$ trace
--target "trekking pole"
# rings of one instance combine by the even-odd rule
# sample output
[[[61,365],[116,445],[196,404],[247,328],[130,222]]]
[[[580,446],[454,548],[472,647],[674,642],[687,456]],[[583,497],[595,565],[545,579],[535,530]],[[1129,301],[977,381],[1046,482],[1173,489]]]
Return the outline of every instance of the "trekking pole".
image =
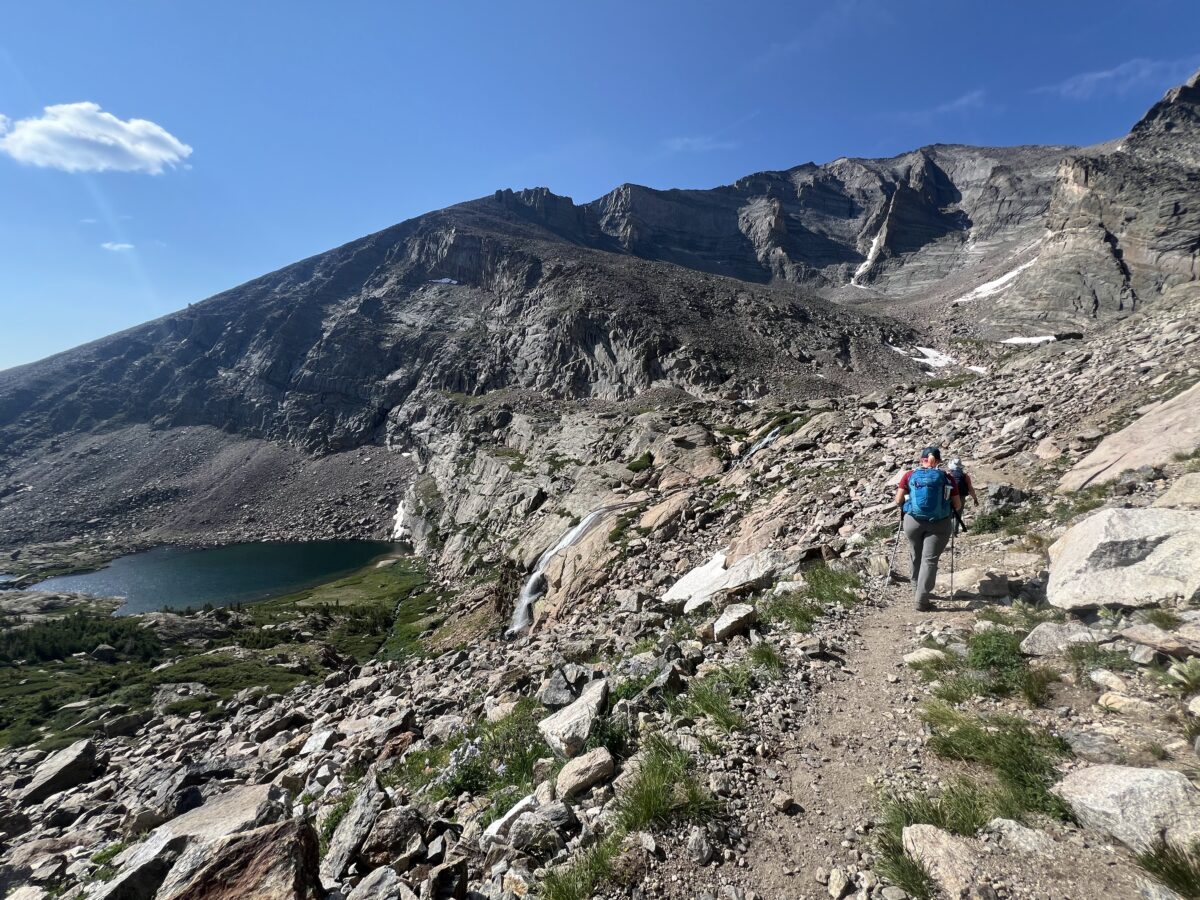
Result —
[[[898,550],[903,524],[903,512],[901,512],[894,541],[893,549],[889,563],[886,581],[888,583],[892,582],[894,575],[894,563]]]
[[[954,585],[955,563],[955,539],[957,531],[957,523],[952,527],[951,546],[951,561],[950,584],[950,595],[949,599],[953,601],[955,596]]]

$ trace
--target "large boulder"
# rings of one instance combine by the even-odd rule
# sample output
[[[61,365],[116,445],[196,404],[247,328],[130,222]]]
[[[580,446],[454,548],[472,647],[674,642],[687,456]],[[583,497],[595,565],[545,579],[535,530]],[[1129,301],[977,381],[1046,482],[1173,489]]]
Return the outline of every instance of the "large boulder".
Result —
[[[388,796],[379,786],[374,776],[369,774],[364,780],[358,795],[335,829],[330,839],[328,848],[321,862],[320,871],[321,880],[327,884],[334,884],[340,881],[357,857],[361,848],[371,832],[380,814],[389,803]]]
[[[95,744],[90,740],[80,740],[53,754],[39,765],[31,781],[20,794],[20,802],[25,805],[37,804],[52,795],[90,781],[98,774],[101,767],[97,760]]]
[[[1160,403],[1121,431],[1108,436],[1089,454],[1073,466],[1060,481],[1059,492],[1064,493],[1115,480],[1125,471],[1169,462],[1176,453],[1193,451],[1200,446],[1200,383],[1177,395]]]
[[[1180,848],[1189,848],[1200,836],[1200,793],[1181,772],[1114,765],[1099,765],[1079,769],[1069,774],[1052,790],[1068,804],[1080,823],[1111,836],[1138,852],[1144,852],[1161,840]]]
[[[539,722],[538,729],[547,743],[555,752],[568,757],[576,756],[583,747],[597,717],[601,714],[608,697],[608,679],[599,679],[589,683],[575,702]]]
[[[725,555],[718,553],[706,563],[688,572],[669,589],[662,598],[664,605],[677,608],[682,604],[683,613],[691,613],[705,606],[720,595],[728,597],[763,587],[772,581],[776,574],[788,567],[791,560],[787,554],[773,550],[763,550],[740,560],[729,568],[725,568]]]
[[[155,896],[157,900],[239,900],[251,897],[261,900],[316,900],[325,896],[318,880],[318,841],[312,826],[304,819],[293,819],[228,836],[208,845],[194,844],[184,851]]]
[[[113,860],[119,875],[92,895],[91,900],[112,900],[153,896],[158,886],[168,877],[180,854],[195,846],[202,848],[212,846],[229,836],[278,822],[286,818],[289,799],[287,792],[274,785],[255,785],[238,788],[216,797],[156,828],[144,840],[126,849]]]
[[[1153,506],[1160,508],[1168,508],[1200,510],[1200,472],[1192,472],[1180,476],[1168,490],[1154,502]]]
[[[1063,609],[1084,610],[1105,606],[1138,607],[1186,602],[1200,596],[1200,512],[1160,509],[1108,509],[1091,516],[1072,527],[1050,548],[1050,577],[1047,590],[1050,604]]]

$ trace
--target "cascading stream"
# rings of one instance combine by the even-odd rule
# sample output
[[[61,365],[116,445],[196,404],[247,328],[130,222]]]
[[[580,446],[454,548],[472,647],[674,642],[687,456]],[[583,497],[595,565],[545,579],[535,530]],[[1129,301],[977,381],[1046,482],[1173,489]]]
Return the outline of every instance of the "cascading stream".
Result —
[[[524,584],[517,600],[506,637],[515,637],[527,629],[532,623],[532,611],[534,603],[545,591],[545,580],[544,573],[555,556],[581,541],[603,517],[609,513],[633,505],[629,503],[621,503],[602,507],[590,512],[539,557],[533,570]]]
[[[740,467],[746,466],[755,454],[774,443],[782,430],[782,426],[776,426],[765,436],[753,444],[745,455],[739,460],[738,465]]]

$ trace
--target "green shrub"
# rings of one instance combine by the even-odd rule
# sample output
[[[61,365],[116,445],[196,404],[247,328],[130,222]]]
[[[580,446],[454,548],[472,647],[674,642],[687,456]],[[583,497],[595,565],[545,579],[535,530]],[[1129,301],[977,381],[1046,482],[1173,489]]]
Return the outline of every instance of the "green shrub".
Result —
[[[971,668],[997,673],[1005,673],[1023,668],[1026,663],[1020,649],[1021,638],[1017,635],[1001,629],[992,629],[972,635],[968,643],[967,663]]]
[[[634,473],[639,473],[650,468],[654,462],[653,454],[648,451],[627,464],[627,469]]]

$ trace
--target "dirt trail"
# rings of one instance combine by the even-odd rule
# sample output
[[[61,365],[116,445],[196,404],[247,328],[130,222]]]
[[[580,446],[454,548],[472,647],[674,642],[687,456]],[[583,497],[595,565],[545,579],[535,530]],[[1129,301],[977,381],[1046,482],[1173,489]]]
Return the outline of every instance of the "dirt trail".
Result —
[[[903,663],[903,655],[917,648],[919,624],[970,628],[975,618],[967,603],[938,600],[933,613],[917,613],[907,584],[877,588],[878,601],[854,609],[848,617],[823,629],[826,644],[841,661],[820,664],[810,673],[812,687],[793,677],[784,679],[781,690],[801,712],[786,728],[776,729],[772,720],[779,699],[767,696],[760,702],[762,733],[772,755],[759,769],[749,805],[753,827],[742,886],[766,898],[829,898],[826,879],[834,867],[849,874],[874,868],[871,827],[878,814],[878,799],[883,786],[936,784],[957,776],[977,777],[979,770],[941,759],[926,748],[917,706],[928,696],[928,686]],[[1070,825],[1040,821],[1056,842],[1051,852],[1034,855],[999,853],[984,867],[995,893],[977,895],[1048,900],[1139,897],[1140,872],[1128,855]],[[845,896],[866,898],[884,895],[871,874]],[[770,804],[780,789],[794,799],[798,807],[783,815]],[[964,567],[968,554],[960,541],[959,568]]]

